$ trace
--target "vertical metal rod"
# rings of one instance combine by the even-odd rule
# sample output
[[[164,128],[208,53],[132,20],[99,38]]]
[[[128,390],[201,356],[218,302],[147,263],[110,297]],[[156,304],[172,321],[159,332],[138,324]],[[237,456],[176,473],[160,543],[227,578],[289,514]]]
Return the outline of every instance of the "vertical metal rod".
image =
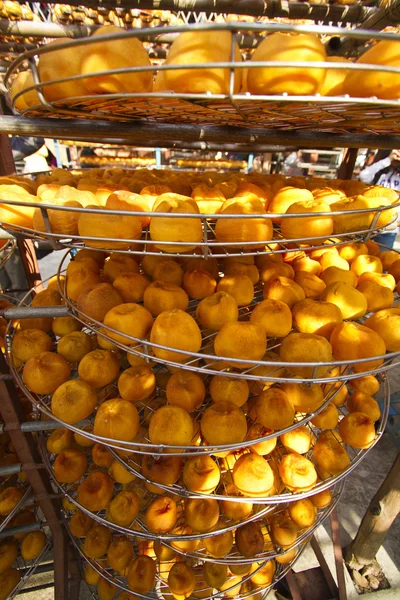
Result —
[[[10,140],[7,134],[0,134],[0,176],[4,176],[9,175],[15,173],[15,165],[12,153],[11,148]]]
[[[35,287],[37,292],[44,289],[42,283],[34,245],[32,240],[27,239],[23,240],[18,238],[17,244],[27,282],[29,287]]]
[[[338,515],[336,507],[332,512],[330,516],[330,520],[332,532],[333,547],[335,560],[336,571],[338,584],[339,596],[339,600],[347,600],[346,584],[345,583],[344,566],[342,550],[340,536],[340,529]]]
[[[358,153],[358,148],[350,148],[352,149],[347,148],[345,151],[342,163],[338,170],[338,178],[343,179],[350,180],[352,177],[356,160]]]

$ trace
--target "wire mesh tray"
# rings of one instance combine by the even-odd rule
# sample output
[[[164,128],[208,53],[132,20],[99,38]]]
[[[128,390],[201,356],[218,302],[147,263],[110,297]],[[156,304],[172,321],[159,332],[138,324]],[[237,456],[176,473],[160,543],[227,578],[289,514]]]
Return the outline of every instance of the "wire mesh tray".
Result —
[[[184,350],[178,351],[187,357],[183,362],[176,362],[155,356],[153,349],[173,350],[173,348],[151,342],[147,339],[138,339],[124,332],[124,337],[132,342],[129,346],[114,339],[111,335],[122,333],[90,317],[81,311],[77,310],[76,306],[67,296],[65,283],[61,280],[68,255],[68,252],[60,262],[57,274],[59,292],[71,314],[86,327],[94,333],[124,351],[169,367],[189,370],[206,375],[214,375],[219,374],[234,378],[245,379],[254,383],[258,381],[273,383],[280,383],[283,378],[286,382],[297,383],[315,383],[326,384],[340,381],[344,382],[360,377],[361,373],[352,371],[353,367],[377,360],[382,360],[382,364],[374,369],[368,368],[361,375],[377,375],[395,367],[400,360],[400,352],[388,352],[384,355],[352,360],[340,361],[333,360],[325,363],[305,362],[286,362],[278,360],[270,361],[262,360],[258,361],[243,359],[234,359],[235,363],[242,364],[241,369],[229,366],[231,359],[215,355],[214,350],[214,339],[218,333],[202,329],[202,346],[199,352],[192,352]],[[247,320],[249,311],[263,299],[262,292],[259,287],[251,304],[239,309],[239,320]],[[279,352],[281,340],[269,338],[268,342],[267,351]],[[297,367],[307,367],[313,370],[307,377],[300,376],[292,370]],[[187,312],[195,317],[197,301],[192,301],[189,305]],[[268,375],[254,374],[254,369],[268,368]],[[321,367],[330,367],[325,374],[321,375],[317,370]],[[358,321],[364,322],[368,314]],[[284,376],[280,371],[285,368]]]
[[[275,517],[286,517],[289,504],[278,507],[258,521],[265,539],[269,541],[265,544],[270,547],[266,551],[251,558],[247,558],[241,555],[235,546],[233,548],[231,552],[222,558],[217,558],[208,554],[204,548],[200,548],[196,551],[187,550],[183,551],[178,548],[171,545],[171,541],[164,544],[179,554],[195,559],[220,564],[239,564],[243,565],[266,560],[270,560],[278,558],[295,549],[307,542],[317,529],[330,515],[336,507],[341,497],[345,482],[341,482],[332,489],[332,500],[328,506],[318,511],[316,521],[311,527],[298,530],[298,537],[294,544],[283,547],[273,541],[271,533],[271,528],[269,519]]]
[[[164,593],[170,593],[167,583],[166,576],[170,563],[162,563],[164,576],[160,576],[160,562],[157,563],[156,585],[154,589],[147,594],[137,594],[131,591],[127,585],[126,578],[117,574],[111,569],[103,564],[99,561],[87,557],[82,548],[82,542],[69,533],[73,544],[76,549],[85,563],[89,565],[103,578],[115,586],[119,591],[126,591],[135,596],[149,600],[155,600],[155,598],[162,598]],[[269,586],[254,586],[250,590],[236,593],[234,597],[239,600],[245,600],[254,596],[254,594],[262,594],[264,599],[269,591],[291,569],[306,547],[308,540],[303,542],[297,549],[296,555],[291,561],[286,564],[275,564],[276,568],[273,580]],[[204,588],[196,590],[198,593],[202,593],[203,600],[212,600],[215,598],[222,598],[227,593],[231,593],[234,589],[239,587],[239,583],[236,579],[231,586],[227,585],[223,591],[213,590],[212,594],[207,594]],[[184,562],[193,567],[197,567],[195,572],[197,580],[201,581],[201,572],[202,562],[198,560],[189,559]],[[244,583],[249,582],[252,576],[263,568],[268,561],[261,562],[257,561],[258,565],[254,572],[243,576],[240,582],[240,586]],[[96,599],[95,586],[89,586]],[[190,595],[189,598],[195,598],[195,595]],[[69,532],[68,524],[66,519],[66,526]]]
[[[20,500],[9,514],[1,520],[0,527],[0,532],[2,532],[8,525],[13,518],[24,506],[28,500],[32,493],[31,487],[26,485],[21,485],[17,487],[20,487],[24,492],[22,497]],[[2,490],[8,486],[3,483],[0,490]]]
[[[45,465],[52,479],[53,485],[74,505],[97,522],[127,537],[166,542],[197,540],[201,540],[234,530],[239,526],[257,520],[272,510],[271,506],[263,506],[255,503],[250,514],[244,519],[238,522],[228,518],[222,519],[213,531],[203,533],[193,532],[190,528],[185,532],[177,531],[183,524],[182,517],[184,509],[184,498],[174,497],[177,504],[178,520],[171,533],[152,533],[145,524],[145,515],[147,508],[159,495],[150,492],[140,480],[127,484],[114,484],[115,495],[120,492],[128,490],[136,493],[140,500],[140,510],[128,527],[121,526],[108,519],[105,509],[95,512],[89,511],[86,507],[79,503],[76,496],[78,482],[71,484],[62,484],[55,478],[53,466],[55,457],[47,451],[43,437],[40,443],[41,454]],[[106,472],[106,470],[96,466],[87,455],[89,468],[85,476],[96,468],[97,471]]]
[[[21,579],[7,598],[7,600],[11,600],[24,591],[25,586],[30,578],[35,572],[38,567],[48,556],[52,548],[52,540],[50,534],[47,534],[47,541],[46,545],[40,554],[36,559],[27,561],[23,559],[20,553],[18,555],[15,568],[18,568],[21,574]]]
[[[54,117],[116,120],[120,121],[141,120],[152,122],[189,123],[223,125],[273,127],[277,129],[294,129],[347,132],[399,133],[400,104],[398,100],[382,100],[375,98],[355,98],[347,96],[323,97],[319,95],[304,96],[274,95],[257,96],[246,93],[235,93],[235,71],[263,66],[286,68],[294,67],[357,70],[362,78],[363,71],[378,70],[387,73],[399,74],[399,68],[366,64],[256,61],[235,62],[235,43],[232,42],[230,61],[190,65],[168,65],[117,69],[113,71],[103,71],[88,75],[61,79],[50,82],[79,82],[82,78],[125,73],[190,69],[229,68],[230,78],[228,89],[222,94],[164,92],[107,94],[100,96],[88,95],[47,103],[42,93],[48,83],[41,82],[36,65],[37,58],[50,51],[46,47],[30,50],[16,59],[6,73],[5,82],[10,90],[11,79],[28,60],[36,84],[27,90],[37,89],[40,104],[24,110],[23,114],[30,117]],[[345,37],[366,42],[388,39],[395,40],[400,39],[397,34],[339,27],[274,23],[202,23],[194,25],[139,29],[98,36],[92,41],[88,38],[69,41],[57,46],[58,52],[62,47],[72,49],[95,42],[132,38],[155,39],[160,36],[198,30],[212,32],[229,31],[233,33],[233,40],[241,34],[250,34],[250,39],[274,32],[299,32],[319,34],[323,39],[329,36]],[[14,106],[21,93],[13,99]]]
[[[332,487],[341,481],[351,473],[365,457],[382,436],[387,422],[390,405],[390,389],[388,378],[385,376],[383,391],[384,396],[382,413],[378,422],[375,426],[376,432],[375,438],[367,449],[360,449],[349,446],[343,442],[336,429],[329,430],[338,443],[346,450],[348,457],[348,466],[337,470],[335,474],[324,473],[318,464],[314,455],[314,449],[321,435],[326,430],[322,430],[310,423],[305,426],[309,429],[311,440],[310,449],[303,455],[318,475],[322,475],[326,479],[317,479],[313,486],[304,489],[298,488],[294,491],[288,488],[280,477],[279,466],[282,459],[290,453],[279,441],[275,449],[265,457],[274,474],[275,482],[268,495],[264,496],[255,494],[249,497],[232,487],[234,462],[244,453],[248,453],[248,442],[244,441],[238,454],[233,454],[233,461],[225,462],[220,458],[221,483],[216,492],[203,497],[214,499],[218,501],[225,500],[232,502],[251,502],[253,506],[260,505],[261,510],[267,512],[271,507],[306,498]],[[134,454],[133,464],[124,458],[118,457],[119,462],[136,477],[133,485],[147,490],[143,476],[139,476],[138,459]],[[165,486],[155,483],[168,494],[175,494],[180,497],[199,497],[184,488],[179,482],[177,486]],[[77,501],[74,496],[76,490],[74,485],[67,488],[55,480],[57,487],[77,505]],[[348,412],[346,406],[338,407],[340,421]],[[44,460],[48,469],[52,472],[51,462],[44,449]],[[93,441],[104,443],[104,439],[82,432]],[[103,516],[94,514],[93,519],[104,521]],[[248,520],[253,520],[262,515],[253,513]],[[129,530],[118,528],[122,533],[129,534]],[[237,523],[229,525],[228,529],[236,528]],[[79,505],[84,512],[91,515],[85,508]],[[208,533],[202,537],[208,537],[213,534]],[[108,526],[116,528],[107,521]],[[182,449],[181,454],[186,456]],[[137,535],[141,534],[138,529]]]
[[[46,231],[39,231],[28,227],[0,221],[0,227],[8,233],[18,238],[29,238],[39,241],[48,241],[54,249],[87,247],[97,250],[112,252],[117,247],[119,252],[137,255],[164,255],[176,258],[182,257],[210,257],[219,258],[241,256],[245,250],[248,255],[280,254],[300,249],[304,251],[322,248],[327,245],[338,246],[352,242],[362,242],[367,241],[382,232],[397,219],[396,212],[400,207],[400,201],[390,205],[356,210],[306,213],[296,213],[295,219],[349,217],[367,219],[361,229],[344,233],[335,232],[328,236],[314,236],[290,239],[284,237],[279,224],[273,223],[273,239],[221,242],[216,231],[217,221],[248,220],[256,225],[263,219],[267,223],[278,220],[294,219],[293,214],[270,213],[254,214],[202,214],[120,211],[101,208],[76,208],[65,206],[54,206],[50,204],[1,200],[1,205],[12,207],[17,206],[40,208],[45,225]],[[140,239],[129,239],[109,237],[105,238],[89,236],[73,236],[53,231],[48,210],[83,214],[115,216],[159,217],[171,219],[195,219],[201,221],[202,231],[202,241],[167,241],[151,239],[150,226],[144,227]],[[379,224],[380,218],[385,216],[386,211],[393,212],[393,217],[383,226]],[[182,248],[182,252],[171,252],[171,245],[177,248]],[[119,247],[114,245],[119,242]]]

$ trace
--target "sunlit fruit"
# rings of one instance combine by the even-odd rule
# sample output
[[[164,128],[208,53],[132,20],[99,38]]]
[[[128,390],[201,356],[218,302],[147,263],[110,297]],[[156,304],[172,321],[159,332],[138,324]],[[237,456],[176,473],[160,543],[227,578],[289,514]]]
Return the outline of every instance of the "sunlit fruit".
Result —
[[[317,474],[313,463],[305,457],[296,453],[289,453],[282,458],[279,465],[279,473],[282,480],[286,487],[292,491],[296,491],[304,489],[312,489],[315,485],[317,481]]]
[[[380,310],[368,318],[365,322],[365,326],[373,330],[383,341],[387,349],[391,352],[396,352],[400,350],[400,332],[399,328],[400,320],[400,308],[396,307],[383,310]]]
[[[165,495],[156,498],[147,506],[145,517],[145,522],[147,527],[150,532],[160,534],[164,534],[172,531],[176,524],[177,520],[177,505],[173,499]]]
[[[305,297],[305,293],[302,287],[290,278],[280,276],[278,277],[272,278],[264,285],[263,292],[264,299],[278,300],[286,304],[291,308],[295,304],[306,298]]]
[[[374,424],[373,420],[367,415],[361,412],[350,412],[339,422],[338,429],[340,435],[345,443],[356,448],[368,448],[373,442],[376,436]]]
[[[282,361],[289,362],[301,362],[320,363],[332,361],[332,345],[323,337],[315,334],[299,333],[290,333],[282,342],[280,348],[280,356]],[[296,375],[308,378],[321,376],[329,370],[329,366],[292,366],[291,364],[290,369]]]
[[[109,283],[98,283],[82,291],[78,296],[77,301],[77,309],[86,317],[101,322],[110,309],[122,303],[123,301],[122,297],[118,291]]]
[[[137,409],[132,402],[119,398],[105,400],[99,407],[96,414],[93,431],[96,436],[117,440],[132,441],[136,435],[139,427],[139,417]]]
[[[195,217],[159,217],[153,216],[150,223],[150,232],[151,238],[155,243],[156,247],[160,250],[171,253],[176,253],[192,251],[196,246],[196,242],[202,242],[202,224],[200,219]],[[157,204],[153,208],[154,212],[165,213],[184,213],[193,215],[200,214],[199,209],[196,203],[193,199],[175,194],[168,193],[160,196],[157,200]],[[180,244],[161,244],[156,242],[180,242]]]
[[[314,447],[314,458],[320,475],[323,480],[331,476],[343,473],[350,465],[350,458],[346,450],[342,444],[340,435],[330,430],[328,430],[321,433]]]
[[[23,380],[28,389],[37,394],[51,394],[62,384],[67,381],[70,375],[70,369],[69,365],[63,357],[55,353],[45,351],[29,359],[25,364],[23,371]]]
[[[190,498],[185,501],[185,518],[186,522],[194,531],[203,532],[207,532],[213,529],[219,520],[219,507],[217,501],[213,499],[199,498]]]
[[[82,359],[79,364],[78,371],[79,377],[90,385],[95,388],[104,387],[113,381],[118,375],[120,367],[118,359],[113,353],[106,350],[99,349],[87,353]]]
[[[181,288],[172,283],[163,281],[154,281],[148,286],[147,286],[143,296],[144,302],[144,306],[155,318],[163,312],[178,309],[184,311],[187,309],[189,302],[189,298],[186,292]]]
[[[149,427],[149,433],[150,443],[159,445],[163,444],[175,446],[182,446],[190,444],[193,434],[193,425],[189,413],[179,406],[168,406],[162,407],[155,411],[151,417]]]
[[[190,371],[180,370],[172,374],[168,381],[166,388],[166,396],[169,404],[179,406],[183,408],[188,412],[191,412],[200,407],[204,400],[206,391],[203,381],[199,375]]]
[[[274,483],[274,477],[273,472],[267,460],[257,454],[249,453],[240,457],[235,463],[233,469],[233,480],[236,487],[244,496],[263,496],[268,494]]]
[[[104,325],[109,328],[108,333],[109,337],[117,342],[130,346],[136,343],[132,338],[141,339],[146,338],[153,324],[153,318],[149,311],[141,305],[134,303],[125,303],[111,308],[104,317]],[[110,330],[116,330],[116,332]]]
[[[156,385],[156,381],[155,376],[152,370],[147,364],[130,367],[122,372],[118,380],[118,389],[122,398],[131,402],[137,402],[142,401],[150,396],[154,392]]]
[[[220,480],[220,470],[216,462],[209,455],[197,455],[189,458],[185,463],[183,471],[183,481],[188,490],[195,492],[204,493],[208,494],[213,492],[218,485]]]
[[[122,303],[120,302],[131,303],[143,302],[145,291],[150,284],[150,280],[144,275],[133,272],[128,273],[124,273],[118,276],[113,282],[113,286],[119,293],[122,300],[115,305]]]
[[[193,569],[185,562],[177,562],[172,567],[168,576],[168,586],[174,598],[178,600],[184,600],[191,595],[195,587],[196,581]]]
[[[369,327],[351,322],[345,322],[336,327],[333,332],[330,339],[335,359],[339,361],[344,361],[357,360],[384,355],[386,352],[386,346],[384,341],[379,334]],[[378,359],[369,361],[356,363],[351,364],[354,372],[362,372],[377,368],[382,364],[383,359]],[[370,319],[375,317],[380,314],[378,312]]]
[[[27,329],[22,331],[17,331],[13,338],[11,349],[14,357],[23,363],[43,352],[51,351],[53,343],[52,343],[51,337],[41,330],[31,329]]]
[[[201,349],[202,338],[200,330],[193,317],[179,309],[165,311],[158,316],[154,322],[150,335],[150,343],[167,346],[171,349],[165,349],[153,346],[154,355],[161,359],[172,361],[182,361],[186,359],[188,355],[184,352],[176,352],[172,350],[173,349],[189,352],[197,352]]]
[[[51,409],[54,415],[59,419],[69,424],[73,424],[85,419],[93,412],[98,402],[97,395],[89,384],[81,380],[77,379],[67,381],[58,387],[54,393],[51,400]]]
[[[280,430],[290,426],[294,421],[295,411],[288,395],[278,387],[272,387],[260,393],[256,400],[256,409],[257,421],[265,427],[275,430]]]
[[[244,413],[233,403],[229,401],[224,401],[215,403],[205,410],[200,423],[201,431],[204,437],[210,445],[222,445],[238,443],[244,441],[247,431],[247,423]]]
[[[380,384],[378,380],[375,376],[371,375],[366,375],[357,378],[353,378],[349,380],[350,387],[359,392],[372,396],[376,394],[380,388]]]
[[[90,336],[81,331],[75,331],[64,336],[58,341],[57,348],[57,352],[67,361],[71,363],[80,362],[85,355],[92,351],[92,340]]]
[[[73,433],[69,429],[63,428],[55,429],[46,440],[46,447],[49,452],[53,454],[58,454],[71,446],[73,442]]]
[[[183,281],[183,288],[190,298],[200,300],[211,295],[216,291],[217,283],[213,276],[208,271],[199,269],[200,270],[192,270],[184,272]]]
[[[378,402],[371,396],[366,394],[362,392],[355,392],[348,398],[347,405],[350,412],[358,412],[362,413],[366,415],[374,422],[380,419],[381,413]]]
[[[299,454],[305,454],[310,450],[312,438],[310,429],[306,426],[301,426],[293,430],[285,433],[280,436],[280,439],[284,447],[290,452],[295,452]]]
[[[217,356],[225,357],[231,359],[241,359],[253,361],[259,361],[265,355],[267,344],[266,335],[264,329],[258,324],[241,321],[241,322],[226,323],[219,331],[214,340],[214,349]],[[228,360],[230,365],[240,368],[245,368],[249,365],[245,363],[239,363],[234,360]]]
[[[335,404],[332,402],[316,415],[316,416],[311,419],[311,423],[317,427],[321,429],[333,429],[337,426],[339,419],[339,413],[337,408]]]
[[[217,288],[217,292],[225,292],[234,298],[238,306],[245,306],[251,303],[254,297],[254,287],[252,282],[247,275],[226,275],[219,281]]]
[[[232,295],[224,291],[217,291],[217,292],[201,300],[196,309],[196,316],[198,323],[207,329],[218,330],[227,322],[233,322],[238,320],[238,306],[236,301]]]
[[[258,324],[262,326],[265,332],[268,337],[285,337],[290,331],[292,327],[292,315],[290,309],[286,303],[279,300],[270,299],[266,299],[257,304],[251,313],[250,317],[250,321]]]
[[[316,509],[313,503],[307,498],[289,503],[288,508],[289,515],[292,520],[300,529],[309,528],[315,523],[316,519]]]

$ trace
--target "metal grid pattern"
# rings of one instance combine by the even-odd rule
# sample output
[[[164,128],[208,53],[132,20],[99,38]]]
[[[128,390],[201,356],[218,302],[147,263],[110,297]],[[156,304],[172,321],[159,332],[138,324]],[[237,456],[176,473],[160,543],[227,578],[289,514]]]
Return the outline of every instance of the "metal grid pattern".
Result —
[[[5,222],[0,223],[2,229],[18,238],[28,238],[39,241],[48,241],[54,249],[87,247],[112,252],[110,242],[118,242],[123,246],[117,251],[141,256],[145,254],[158,255],[162,254],[176,258],[200,256],[218,258],[241,256],[244,252],[256,256],[292,252],[300,249],[304,251],[324,248],[327,244],[337,246],[353,242],[363,242],[375,237],[398,218],[394,216],[384,227],[378,223],[388,210],[391,213],[400,207],[400,202],[387,206],[341,211],[302,213],[296,213],[295,219],[308,219],[318,217],[353,217],[365,219],[365,228],[345,233],[334,233],[330,236],[318,236],[306,238],[285,238],[281,231],[281,226],[274,221],[272,239],[266,240],[231,241],[227,243],[219,240],[215,230],[218,221],[238,219],[258,223],[262,220],[271,221],[293,219],[293,214],[281,213],[243,214],[228,213],[217,214],[144,212],[115,210],[103,208],[77,208],[66,206],[58,206],[42,203],[1,200],[3,206],[28,206],[40,209],[46,230],[41,231]],[[78,214],[129,216],[157,218],[193,219],[200,220],[202,227],[202,241],[167,241],[151,239],[149,226],[143,228],[141,238],[135,239],[115,238],[111,237],[105,238],[89,236],[74,236],[53,232],[48,211],[60,211]],[[182,252],[170,252],[171,245],[183,248]],[[156,244],[157,248],[149,247]],[[186,252],[188,247],[193,249]]]
[[[382,364],[374,369],[366,367],[362,375],[383,373],[395,367],[400,360],[400,352],[389,352],[384,355],[359,359],[340,361],[333,360],[325,363],[305,362],[295,362],[291,363],[278,360],[270,361],[263,360],[257,361],[242,359],[234,359],[234,363],[243,364],[241,369],[230,367],[231,359],[215,355],[213,347],[215,337],[218,333],[207,330],[202,330],[202,347],[200,352],[179,351],[187,357],[182,363],[155,357],[153,347],[173,351],[171,347],[153,343],[148,340],[140,339],[124,334],[127,340],[125,344],[113,339],[112,334],[122,333],[100,322],[77,310],[76,306],[67,296],[65,283],[61,284],[60,276],[64,273],[63,268],[67,254],[60,263],[58,273],[58,286],[61,297],[73,316],[92,332],[110,342],[123,351],[137,355],[145,359],[157,362],[157,364],[195,371],[207,375],[220,374],[235,378],[240,378],[255,382],[260,381],[272,383],[279,383],[282,379],[281,368],[285,369],[284,381],[295,383],[319,383],[323,384],[341,381],[343,382],[360,377],[360,373],[352,371],[354,367],[371,362],[371,358],[375,360],[382,360]],[[253,303],[239,310],[239,319],[246,319],[250,310],[263,299],[261,289],[257,288]],[[292,369],[299,366],[313,368],[312,372],[307,378],[296,375]],[[268,350],[279,354],[280,340],[269,338],[268,343]],[[269,369],[268,375],[255,374],[254,370],[260,367],[265,367]],[[197,301],[192,301],[189,305],[188,310],[189,314],[195,315]],[[325,374],[321,375],[317,370],[322,367],[330,367]],[[364,322],[368,314],[358,321]],[[331,372],[338,367],[338,373]]]
[[[27,52],[15,60],[6,75],[5,82],[9,87],[11,78],[21,67],[24,60],[28,60],[36,84],[31,88],[38,91],[40,105],[26,109],[23,114],[30,117],[82,118],[119,121],[144,120],[150,123],[192,123],[202,125],[227,125],[260,127],[271,126],[276,129],[333,131],[338,133],[371,132],[383,134],[389,132],[393,134],[400,132],[400,104],[398,100],[382,100],[375,98],[351,98],[347,96],[326,97],[316,96],[289,96],[285,94],[274,96],[253,96],[248,93],[235,93],[235,69],[278,66],[284,68],[296,66],[343,69],[363,71],[377,70],[375,65],[347,63],[302,63],[265,61],[240,63],[235,62],[233,43],[231,61],[207,64],[206,68],[216,67],[230,69],[229,94],[140,93],[106,94],[102,96],[83,96],[55,102],[46,102],[42,92],[48,84],[40,82],[34,59],[50,50],[45,47]],[[327,36],[339,36],[362,42],[389,39],[400,40],[398,35],[359,29],[355,30],[328,26],[291,25],[280,23],[252,24],[244,23],[199,23],[194,26],[190,25],[124,31],[119,34],[106,34],[101,37],[96,36],[95,41],[132,37],[156,39],[159,34],[174,34],[192,30],[231,31],[234,38],[242,33],[258,36],[277,31],[290,32],[309,32]],[[177,69],[176,65],[140,67],[113,71],[120,73]],[[78,45],[91,43],[90,39],[79,39],[65,44],[65,48],[73,48]],[[396,74],[400,72],[399,68],[380,66],[379,70]],[[179,65],[180,70],[186,69],[205,68],[204,64],[186,66]],[[91,76],[111,74],[109,70]],[[80,80],[83,76],[74,76],[71,80]],[[14,104],[21,93],[13,99]]]
[[[60,483],[55,477],[53,467],[55,456],[49,454],[46,448],[44,438],[40,442],[40,449],[44,463],[52,479],[53,485],[58,490],[72,503],[97,522],[119,533],[131,538],[136,537],[141,539],[162,540],[160,541],[195,540],[211,537],[229,531],[235,530],[238,526],[255,521],[272,510],[270,506],[262,506],[255,503],[249,516],[239,523],[231,519],[221,520],[220,524],[214,531],[205,533],[166,533],[162,534],[150,532],[145,523],[145,515],[147,508],[158,495],[151,493],[140,481],[134,481],[130,484],[124,485],[115,483],[114,488],[115,494],[128,489],[136,493],[140,499],[140,509],[138,514],[132,521],[129,527],[123,527],[109,520],[105,510],[92,512],[78,502],[76,495],[78,482],[71,484]],[[176,498],[178,512],[182,516],[184,509],[184,498]],[[89,472],[95,470],[106,472],[101,468],[96,466],[88,455]],[[182,524],[178,520],[176,528]]]
[[[46,545],[40,554],[36,559],[27,561],[23,559],[20,553],[17,558],[16,564],[16,568],[22,573],[20,581],[11,593],[7,598],[7,600],[11,600],[23,591],[27,583],[30,578],[35,572],[38,566],[42,563],[47,559],[52,548],[52,543],[50,534],[46,534],[47,536],[47,541]],[[43,530],[45,533],[47,532]]]
[[[70,534],[72,542],[85,564],[89,564],[100,576],[116,586],[118,590],[128,592],[134,596],[139,596],[130,590],[126,582],[126,578],[117,574],[111,569],[103,565],[97,560],[88,558],[83,551],[81,541]],[[284,565],[277,564],[275,573],[271,584],[267,586],[255,586],[250,590],[246,592],[239,592],[235,594],[235,599],[240,600],[245,600],[254,596],[254,594],[261,594],[263,599],[267,596],[268,592],[277,582],[281,580],[292,567],[301,555],[307,544],[305,541],[298,550],[295,557],[288,564]],[[161,577],[158,564],[156,579],[155,589],[147,594],[140,594],[140,596],[146,600],[151,600],[162,597],[163,593],[170,593],[166,581]],[[212,595],[204,596],[203,600],[211,600],[224,597],[224,594],[228,593],[240,586],[236,583],[222,592],[214,591]],[[240,585],[248,581],[257,572],[263,568],[265,562],[262,562],[252,574],[243,575]],[[98,598],[95,586],[89,586],[93,598]],[[192,566],[201,567],[201,561],[186,561]],[[197,571],[195,579],[199,579],[200,575]],[[169,563],[163,563],[166,569]],[[202,590],[197,590],[201,593]]]
[[[268,496],[255,496],[248,499],[253,503],[253,507],[257,505],[266,505],[261,510],[267,513],[272,507],[308,497],[332,487],[341,481],[353,471],[382,436],[387,422],[390,404],[390,390],[388,378],[384,377],[384,402],[381,416],[379,421],[376,425],[376,437],[370,446],[366,449],[359,449],[349,446],[342,441],[336,430],[331,430],[336,439],[347,451],[349,458],[349,465],[344,471],[337,473],[319,481],[310,489],[294,491],[289,490],[278,477],[275,489],[271,489]],[[232,471],[230,466],[218,459],[222,476],[221,483],[216,492],[206,496],[218,500],[222,499],[234,502],[245,502],[245,495],[231,495],[232,491],[227,487],[232,480]],[[73,503],[77,505],[85,512],[97,520],[118,530],[128,536],[130,529],[120,528],[105,520],[103,514],[92,514],[76,502],[76,484],[66,486],[55,481],[57,486]],[[145,487],[145,481],[138,468],[138,458],[135,457],[130,461],[125,458],[118,458],[119,462],[138,477],[132,485],[140,491],[141,496],[145,488],[146,507],[151,500],[151,495]],[[270,464],[272,471],[278,473],[280,460],[290,452],[279,441],[275,449],[266,459]],[[323,431],[310,423],[307,426],[311,435],[311,442],[310,449],[304,456],[310,460],[318,473],[319,469],[314,456],[314,447]],[[164,488],[166,492],[175,492],[182,497],[197,497],[196,494],[191,493],[184,489],[181,483],[176,486],[163,486],[157,483],[160,488]],[[83,431],[76,430],[93,441],[107,445],[110,450],[116,443]],[[51,460],[44,448],[42,452],[44,461],[48,469],[52,473]],[[340,406],[339,411],[339,419],[343,418],[348,412],[346,406]],[[248,520],[253,520],[265,513],[252,513]],[[245,441],[237,445],[243,450],[249,443]],[[238,523],[226,525],[227,529],[235,529]],[[125,443],[124,448],[125,452],[134,443]],[[141,528],[137,530],[136,535],[143,537],[141,524]],[[152,534],[147,531],[143,536],[152,538]],[[182,452],[183,456],[190,456],[191,452]],[[141,447],[146,448],[146,441],[142,441]],[[219,529],[215,534],[223,531]],[[205,533],[203,537],[211,535]],[[197,534],[196,539],[201,536]],[[159,448],[160,453],[163,448]]]
[[[16,514],[22,509],[32,493],[30,486],[22,485],[21,486],[25,491],[21,499],[10,513],[5,517],[1,520],[0,527],[0,532],[2,532],[7,526]],[[3,482],[0,488],[2,490],[9,486]]]

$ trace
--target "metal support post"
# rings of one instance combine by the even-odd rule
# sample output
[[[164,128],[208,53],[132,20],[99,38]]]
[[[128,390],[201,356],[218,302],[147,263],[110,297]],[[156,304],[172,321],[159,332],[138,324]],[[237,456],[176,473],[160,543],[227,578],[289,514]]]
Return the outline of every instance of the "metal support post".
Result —
[[[338,170],[338,178],[341,179],[350,180],[353,174],[354,168],[358,153],[358,148],[347,148],[345,151],[342,163]]]

